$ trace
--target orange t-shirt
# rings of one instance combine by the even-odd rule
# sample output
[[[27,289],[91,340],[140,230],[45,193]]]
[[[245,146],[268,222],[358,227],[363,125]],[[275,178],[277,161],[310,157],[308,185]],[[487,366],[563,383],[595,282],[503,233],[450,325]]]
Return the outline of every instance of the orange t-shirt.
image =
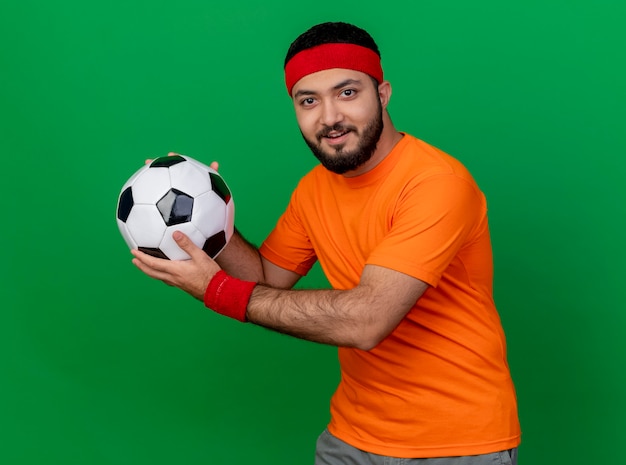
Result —
[[[492,295],[493,264],[485,198],[469,173],[459,161],[410,135],[405,135],[388,156],[372,170],[360,176],[347,178],[317,166],[300,181],[285,212],[260,249],[263,256],[278,266],[304,275],[317,259],[334,289],[349,289],[358,285],[364,265],[370,264],[391,268],[426,282],[430,287],[391,334],[371,351],[339,347],[341,381],[332,399],[329,429],[332,434],[355,447],[376,454],[407,458],[420,458],[484,454],[516,447],[521,440],[515,392],[506,358],[505,337]]]

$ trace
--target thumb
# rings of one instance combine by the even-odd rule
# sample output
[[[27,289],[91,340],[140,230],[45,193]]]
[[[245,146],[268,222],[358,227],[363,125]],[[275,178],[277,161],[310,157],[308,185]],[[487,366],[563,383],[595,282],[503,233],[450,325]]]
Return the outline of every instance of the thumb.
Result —
[[[186,252],[192,257],[199,252],[205,253],[195,244],[194,244],[190,238],[181,231],[177,230],[173,232],[172,237],[180,248]]]

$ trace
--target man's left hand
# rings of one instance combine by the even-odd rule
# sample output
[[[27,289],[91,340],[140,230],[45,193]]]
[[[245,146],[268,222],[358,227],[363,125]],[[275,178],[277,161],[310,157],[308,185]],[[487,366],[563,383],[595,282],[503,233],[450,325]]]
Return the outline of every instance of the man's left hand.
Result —
[[[153,257],[138,250],[132,250],[133,264],[150,277],[160,280],[169,285],[177,287],[198,299],[202,301],[207,287],[211,279],[220,269],[219,265],[200,248],[195,245],[185,234],[179,231],[175,231],[172,236],[180,248],[186,252],[191,258],[187,260],[170,260]]]

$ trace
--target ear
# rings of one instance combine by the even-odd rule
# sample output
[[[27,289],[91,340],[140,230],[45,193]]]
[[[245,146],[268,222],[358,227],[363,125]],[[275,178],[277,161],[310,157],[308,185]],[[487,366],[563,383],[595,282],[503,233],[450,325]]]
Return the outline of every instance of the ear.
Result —
[[[387,81],[384,81],[378,85],[378,90],[379,96],[383,109],[386,108],[390,100],[392,92],[391,84]]]

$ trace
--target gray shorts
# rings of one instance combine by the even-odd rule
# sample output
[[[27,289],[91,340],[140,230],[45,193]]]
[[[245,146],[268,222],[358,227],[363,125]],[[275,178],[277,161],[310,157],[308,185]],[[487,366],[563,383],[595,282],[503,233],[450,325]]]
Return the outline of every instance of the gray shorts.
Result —
[[[317,440],[315,465],[517,465],[517,448],[483,455],[454,457],[415,459],[396,458],[378,455],[362,451],[349,445],[335,437],[325,430]]]

